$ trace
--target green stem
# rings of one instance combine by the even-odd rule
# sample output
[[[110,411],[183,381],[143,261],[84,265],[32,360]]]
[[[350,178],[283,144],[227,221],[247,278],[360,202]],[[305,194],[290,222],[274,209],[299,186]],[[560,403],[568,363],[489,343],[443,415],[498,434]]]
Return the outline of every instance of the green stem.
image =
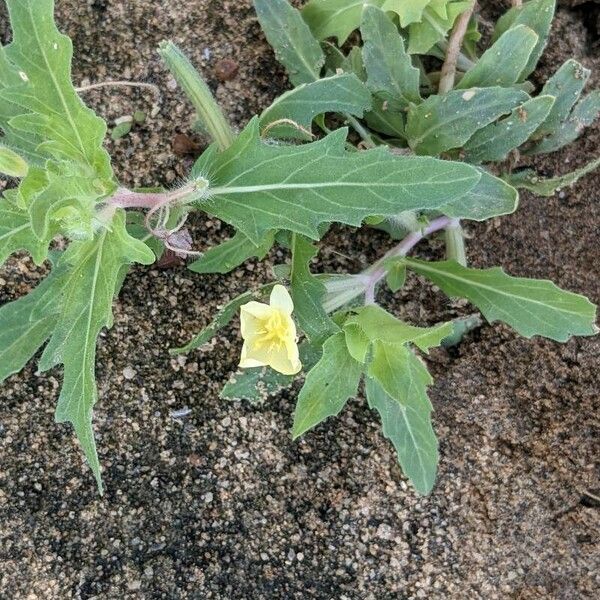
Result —
[[[464,239],[464,233],[461,225],[459,221],[455,219],[445,230],[446,255],[449,260],[454,260],[463,266],[467,266],[467,260]]]
[[[220,150],[225,150],[233,144],[235,136],[228,122],[206,83],[189,60],[172,41],[162,41],[159,46],[159,53],[169,69],[194,106],[200,119],[211,137],[217,144]]]
[[[370,134],[367,130],[356,118],[349,114],[344,114],[346,119],[359,135],[365,144],[369,148],[375,148],[376,145],[372,138]]]

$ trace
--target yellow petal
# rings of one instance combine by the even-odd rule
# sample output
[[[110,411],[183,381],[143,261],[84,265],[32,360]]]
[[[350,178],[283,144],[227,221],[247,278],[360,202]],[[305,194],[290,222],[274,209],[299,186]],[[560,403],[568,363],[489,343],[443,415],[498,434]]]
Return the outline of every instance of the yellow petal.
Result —
[[[256,367],[267,366],[267,363],[259,361],[249,356],[249,345],[246,341],[243,345],[241,355],[239,366],[241,368],[252,368]]]
[[[272,354],[269,366],[280,373],[287,375],[294,375],[300,371],[302,366],[299,359],[292,360],[288,357],[287,352],[279,352]]]
[[[242,334],[243,339],[256,334],[260,326],[261,321],[269,317],[274,310],[268,305],[254,301],[252,301],[240,307],[241,334]]]
[[[281,310],[288,315],[292,314],[294,307],[292,299],[287,290],[284,286],[277,284],[273,288],[270,295],[270,305]]]

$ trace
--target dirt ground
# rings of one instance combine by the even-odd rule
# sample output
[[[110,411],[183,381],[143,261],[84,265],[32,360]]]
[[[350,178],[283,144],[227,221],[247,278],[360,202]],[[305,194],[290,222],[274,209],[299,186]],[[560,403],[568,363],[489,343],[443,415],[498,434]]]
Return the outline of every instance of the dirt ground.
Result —
[[[289,439],[295,390],[256,406],[219,400],[218,391],[236,365],[241,345],[236,327],[227,328],[208,349],[174,359],[166,352],[206,324],[218,305],[249,287],[271,280],[270,266],[286,257],[273,252],[268,262],[247,264],[226,276],[197,276],[181,267],[134,269],[115,305],[115,326],[100,340],[97,365],[100,399],[94,417],[107,494],[100,499],[69,427],[53,424],[61,372],[39,375],[32,364],[0,388],[0,598],[294,599],[580,599],[597,597],[600,576],[599,396],[600,338],[576,339],[566,344],[522,339],[503,325],[483,326],[452,351],[438,350],[427,361],[437,381],[431,391],[441,449],[439,480],[430,497],[418,498],[404,479],[374,414],[361,397],[298,443]],[[154,49],[163,38],[173,38],[202,69],[233,122],[241,126],[287,85],[262,36],[248,0],[131,0],[58,0],[58,20],[75,44],[74,80],[81,83],[135,78],[161,87],[160,112],[125,138],[109,144],[120,180],[130,186],[171,185],[184,176],[193,158],[181,155],[179,134],[193,135],[193,113],[161,65]],[[600,302],[600,174],[595,175],[557,197],[545,200],[525,194],[518,214],[483,224],[469,224],[469,259],[474,266],[502,265],[513,275],[547,278]],[[560,10],[537,82],[572,55],[595,70],[594,85],[599,86],[598,6],[590,2]],[[338,229],[328,235],[316,269],[358,270],[390,246],[385,234]],[[398,296],[382,295],[396,313],[423,325],[469,312],[413,277]],[[154,100],[148,91],[106,89],[88,94],[89,103],[109,121],[138,109],[150,111]],[[535,162],[539,172],[551,176],[582,165],[600,150],[600,126],[594,126],[572,148]],[[0,304],[25,293],[41,275],[25,257],[12,259],[0,273]],[[213,219],[196,218],[193,234],[199,248],[215,243],[229,232]],[[240,70],[224,83],[215,75],[223,58],[234,59]],[[419,247],[424,257],[440,251],[439,241]],[[481,2],[488,16],[499,12],[502,2]],[[6,42],[9,29],[1,8],[0,33]],[[172,412],[188,407],[189,416],[175,419]]]

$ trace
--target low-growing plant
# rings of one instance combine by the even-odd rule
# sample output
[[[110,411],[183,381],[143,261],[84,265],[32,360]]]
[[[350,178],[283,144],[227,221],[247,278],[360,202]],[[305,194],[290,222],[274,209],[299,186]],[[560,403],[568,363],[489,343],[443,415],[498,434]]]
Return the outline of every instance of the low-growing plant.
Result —
[[[192,241],[184,226],[188,213],[199,210],[232,225],[236,235],[189,264],[195,273],[226,273],[252,257],[264,258],[275,244],[290,251],[290,262],[274,267],[274,281],[231,300],[180,353],[202,346],[241,312],[241,370],[224,387],[222,397],[257,401],[291,384],[302,368],[306,374],[294,414],[293,437],[298,437],[341,410],[363,382],[369,406],[380,414],[384,433],[396,448],[401,466],[419,493],[431,491],[439,456],[427,390],[433,381],[417,352],[456,342],[469,323],[464,320],[420,328],[405,322],[378,306],[377,289],[384,283],[394,292],[402,287],[408,270],[426,277],[449,296],[469,299],[489,321],[502,320],[527,337],[541,335],[558,341],[595,333],[595,307],[584,297],[558,289],[553,283],[511,277],[498,268],[482,270],[467,267],[460,220],[484,220],[515,211],[520,186],[548,195],[598,165],[552,180],[542,181],[532,173],[503,169],[505,157],[519,152],[550,152],[572,141],[597,116],[600,100],[596,91],[577,102],[589,73],[575,61],[567,62],[536,97],[528,80],[546,43],[554,8],[553,0],[534,0],[508,12],[498,23],[492,46],[479,57],[472,2],[429,0],[410,3],[381,0],[311,0],[300,13],[285,0],[255,0],[256,14],[294,86],[238,133],[232,129],[196,69],[172,42],[161,43],[159,53],[190,101],[213,144],[197,160],[186,181],[176,189],[151,192],[127,189],[116,180],[104,143],[106,123],[83,104],[70,79],[71,43],[53,24],[53,0],[8,0],[13,41],[0,49],[0,170],[20,182],[0,198],[0,265],[15,251],[27,251],[38,265],[50,260],[51,274],[29,294],[0,308],[0,381],[19,370],[43,347],[38,366],[43,371],[62,364],[64,376],[55,420],[72,424],[102,491],[99,462],[92,428],[92,409],[96,400],[95,353],[98,334],[112,323],[112,304],[132,263],[151,264],[165,247],[184,256],[193,254]],[[310,267],[320,240],[332,224],[380,227],[403,240],[378,261],[358,274],[312,274]],[[447,261],[422,261],[407,256],[420,240],[438,232],[446,233]],[[346,121],[359,137],[349,136]],[[316,139],[314,124],[324,135]]]

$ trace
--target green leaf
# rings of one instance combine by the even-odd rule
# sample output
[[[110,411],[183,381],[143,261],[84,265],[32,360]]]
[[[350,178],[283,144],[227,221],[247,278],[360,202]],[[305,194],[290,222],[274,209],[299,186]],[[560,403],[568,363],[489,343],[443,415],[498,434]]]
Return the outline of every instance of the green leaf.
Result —
[[[465,74],[456,87],[458,89],[466,89],[474,87],[489,87],[493,86],[508,87],[520,81],[522,72],[527,68],[529,59],[539,39],[536,33],[528,27],[522,24],[508,30],[484,53],[476,64]]]
[[[323,356],[315,366],[308,374],[304,385],[299,395],[294,417],[293,432],[294,440],[330,416],[335,416],[342,410],[348,399],[356,395],[362,372],[362,366],[352,358],[348,352],[343,333],[339,332],[327,340],[323,346]]]
[[[54,269],[49,276],[45,279],[31,292],[15,301],[6,304],[0,307],[0,382],[4,381],[7,377],[20,371],[49,338],[54,330],[60,309],[59,301],[64,283],[64,270]]]
[[[27,163],[20,155],[6,147],[0,146],[0,173],[12,177],[20,178],[26,176],[29,168]]]
[[[305,333],[311,342],[316,345],[320,344],[327,338],[336,333],[339,329],[327,314],[323,306],[323,302],[326,292],[326,286],[310,272],[310,261],[318,254],[318,249],[305,238],[296,234],[292,234],[291,246],[292,256],[292,261],[290,277],[290,290],[294,305],[294,313],[301,330]]]
[[[513,110],[510,115],[477,131],[465,145],[464,150],[465,160],[471,163],[492,162],[499,162],[505,160],[509,152],[525,143],[547,117],[554,103],[554,96],[543,95],[529,100]]]
[[[404,42],[396,27],[384,12],[373,6],[366,5],[362,16],[361,31],[364,46],[362,52],[364,62],[368,76],[367,85],[371,91],[383,99],[397,103],[401,109],[413,102],[419,103],[421,99],[419,88],[420,84],[420,71],[412,65],[411,56],[406,52]]]
[[[325,61],[325,57],[319,43],[314,37],[298,10],[292,7],[287,0],[254,0],[254,6],[260,23],[270,45],[274,48],[277,60],[286,68],[290,80],[294,86],[315,81],[319,78],[321,69]]]
[[[356,314],[347,319],[344,324],[343,330],[345,334],[348,350],[354,359],[362,363],[366,362],[369,350],[372,344],[379,342],[389,345],[403,345],[410,342],[426,353],[432,347],[439,346],[444,338],[451,334],[453,329],[451,323],[445,323],[432,327],[415,327],[398,319],[377,305],[370,305],[355,311]]]
[[[571,114],[560,126],[555,132],[539,142],[527,152],[531,154],[553,152],[569,144],[579,137],[585,128],[591,125],[598,117],[600,113],[600,90],[595,90],[589,94],[576,105]]]
[[[471,1],[461,1],[455,2],[444,0],[436,4],[440,6],[429,6],[424,10],[421,22],[412,23],[409,27],[409,43],[408,52],[411,54],[426,54],[438,42],[444,39],[454,24],[456,18],[471,6]]]
[[[430,280],[449,296],[466,298],[479,308],[489,322],[502,320],[527,338],[538,335],[562,342],[576,335],[582,336],[595,335],[598,331],[595,325],[596,308],[588,299],[583,296],[562,290],[550,281],[511,277],[498,268],[480,270],[464,267],[453,261],[437,262],[426,262],[413,259],[405,259],[407,266]]]
[[[544,122],[536,131],[533,137],[538,138],[554,133],[569,116],[572,109],[578,100],[592,72],[575,60],[571,59],[564,63],[558,70],[547,82],[544,86],[541,93],[545,95],[554,96],[555,100],[553,107]]]
[[[423,18],[423,11],[431,2],[431,0],[386,0],[382,8],[383,11],[394,12],[399,15],[401,27],[405,28],[412,23],[421,22]]]
[[[563,188],[573,185],[583,177],[600,167],[600,158],[592,161],[583,167],[565,175],[559,176],[552,178],[542,178],[537,175],[535,171],[528,169],[514,173],[506,177],[507,182],[518,188],[526,189],[540,196],[549,197],[554,195]]]
[[[231,224],[258,245],[268,230],[289,230],[319,240],[319,226],[325,223],[337,222],[358,226],[365,217],[375,214],[383,216],[394,215],[404,210],[434,208],[454,198],[462,196],[476,184],[480,176],[471,166],[428,158],[396,157],[383,148],[363,152],[347,153],[345,149],[346,129],[341,129],[319,141],[301,146],[268,145],[260,139],[257,122],[255,118],[240,135],[233,146],[225,152],[208,151],[199,160],[194,169],[195,174],[207,174],[211,178],[208,196],[201,204],[202,209]]]
[[[57,422],[71,422],[102,492],[100,470],[92,428],[92,410],[97,398],[95,379],[95,355],[97,338],[103,328],[112,325],[112,303],[121,282],[120,273],[122,267],[133,262],[148,264],[154,262],[154,256],[147,246],[140,241],[130,237],[126,232],[124,212],[119,210],[112,221],[110,231],[106,229],[93,240],[71,244],[58,263],[58,269],[68,269],[60,301],[60,314],[55,315],[53,333],[38,366],[43,371],[62,363],[64,367],[64,379],[55,415]]]
[[[390,109],[389,102],[376,97],[374,97],[372,110],[365,115],[365,120],[370,129],[389,136],[402,139],[405,137],[405,120],[403,114]]]
[[[23,206],[30,209],[32,230],[41,242],[48,244],[55,233],[49,226],[53,218],[67,237],[83,237],[82,232],[91,233],[95,204],[116,189],[109,156],[103,146],[103,139],[107,129],[104,121],[82,103],[71,82],[72,45],[68,37],[60,34],[54,25],[52,0],[7,0],[13,33],[12,42],[0,51],[0,126],[5,132],[4,142],[9,144],[29,161],[30,165],[44,168],[31,168],[19,187],[19,196]],[[74,223],[79,223],[74,236],[71,235]]]
[[[202,274],[213,273],[227,273],[240,265],[250,258],[255,257],[262,261],[273,245],[274,241],[274,232],[268,232],[258,247],[242,233],[236,232],[232,238],[221,244],[208,250],[198,259],[188,266],[191,271]]]
[[[206,327],[189,342],[185,346],[169,350],[171,354],[178,354],[187,353],[194,349],[201,347],[210,341],[216,334],[219,331],[228,325],[237,314],[241,306],[253,300],[260,301],[265,301],[269,294],[275,284],[271,283],[263,286],[256,290],[246,292],[236,297],[220,309],[210,324]]]
[[[232,376],[221,392],[220,397],[229,400],[248,400],[253,403],[258,403],[290,386],[298,376],[284,375],[268,367],[261,367],[240,370]],[[320,350],[306,342],[299,344],[300,358],[304,372],[312,369],[321,357]]]
[[[337,37],[338,45],[342,46],[352,32],[359,27],[364,6],[371,5],[381,7],[386,0],[310,0],[302,10],[302,16],[317,39],[322,40],[331,37]]]
[[[514,213],[518,205],[519,196],[517,190],[506,182],[481,169],[481,179],[475,187],[464,196],[441,207],[439,211],[449,217],[479,221],[483,221],[497,216]]]
[[[390,268],[387,274],[386,278],[386,282],[391,291],[395,293],[403,287],[405,283],[406,279],[406,268],[404,264],[400,263],[394,263]]]
[[[521,74],[520,81],[524,81],[534,70],[545,48],[553,19],[555,10],[556,0],[531,0],[528,2],[524,3],[522,7],[515,7],[510,10],[498,20],[492,40],[493,43],[504,33],[509,29],[520,25],[524,25],[532,29],[538,36],[538,41],[527,63],[527,65]]]
[[[409,349],[393,347],[377,342],[369,376],[366,380],[366,392],[369,406],[380,414],[384,435],[394,444],[402,470],[418,492],[425,495],[431,492],[435,481],[438,461],[438,444],[431,422],[431,404],[427,396],[427,387],[433,382],[424,364]]]
[[[32,256],[36,264],[40,264],[45,260],[47,253],[47,248],[46,244],[40,243],[33,234],[28,213],[19,209],[5,198],[0,198],[0,266],[4,263],[7,258],[13,253],[20,250],[27,250]]]
[[[445,151],[463,146],[475,132],[504,115],[511,112],[515,107],[528,99],[528,95],[520,90],[496,87],[489,88],[475,88],[468,90],[454,90],[443,96],[437,95],[431,96],[421,104],[410,108],[408,114],[406,133],[411,148],[418,154],[426,154],[435,155]]]
[[[56,159],[66,159],[87,165],[91,175],[112,181],[112,171],[109,157],[102,144],[107,129],[104,121],[82,103],[71,82],[71,71],[72,45],[70,39],[58,32],[53,19],[54,0],[7,0],[13,34],[12,41],[5,49],[7,59],[19,70],[20,84],[5,88],[0,91],[0,99],[22,108],[22,114],[12,118],[9,124],[10,129],[41,136],[44,140],[38,151]]]
[[[273,104],[263,112],[260,118],[260,127],[268,137],[310,140],[314,137],[309,133],[314,118],[325,113],[347,113],[360,117],[371,107],[371,93],[355,74],[339,74],[307,84],[303,84],[285,93],[275,100]],[[277,124],[283,120],[294,122]]]

